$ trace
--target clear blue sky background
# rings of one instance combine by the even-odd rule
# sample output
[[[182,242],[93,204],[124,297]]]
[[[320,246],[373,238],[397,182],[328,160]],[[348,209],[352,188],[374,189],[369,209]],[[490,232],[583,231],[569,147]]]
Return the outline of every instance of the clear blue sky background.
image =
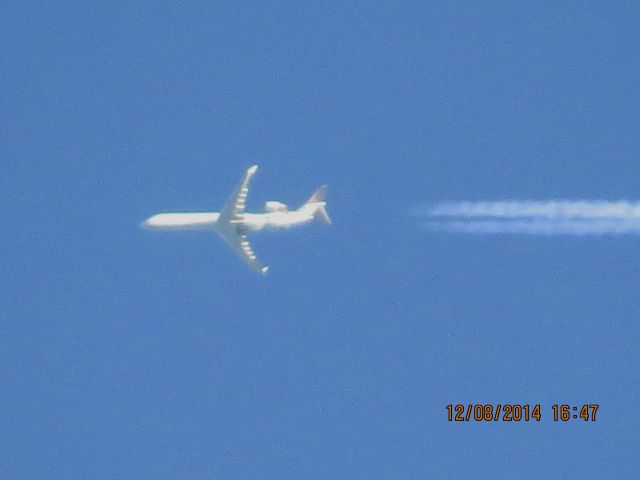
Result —
[[[639,474],[640,239],[636,237],[465,237],[421,231],[407,209],[444,200],[585,198],[614,200],[640,198],[640,9],[635,2],[544,2],[525,2],[177,2],[173,3],[17,2],[2,7],[0,237],[0,477],[8,479],[202,479],[633,478]],[[265,279],[251,272],[212,233],[151,233],[137,227],[143,218],[163,210],[219,210],[246,167],[260,164],[248,204],[256,211],[270,198],[297,206],[321,183],[328,183],[332,228],[318,224],[289,233],[256,235],[254,248],[271,269]],[[450,403],[510,403],[542,404],[543,418],[539,423],[448,423],[445,406]],[[555,423],[551,418],[552,403],[600,403],[598,422]]]

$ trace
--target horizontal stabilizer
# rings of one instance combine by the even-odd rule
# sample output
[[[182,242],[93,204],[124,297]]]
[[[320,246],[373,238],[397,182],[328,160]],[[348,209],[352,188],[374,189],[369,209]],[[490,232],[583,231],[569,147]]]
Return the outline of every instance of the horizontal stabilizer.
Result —
[[[328,225],[332,223],[332,221],[326,209],[327,185],[323,185],[317,189],[309,199],[305,203],[302,208],[308,207],[314,209],[313,212],[314,217],[321,219],[324,223]]]
[[[326,209],[326,205],[320,205],[316,211],[316,216],[317,216],[327,225],[333,224],[332,223],[332,221]]]

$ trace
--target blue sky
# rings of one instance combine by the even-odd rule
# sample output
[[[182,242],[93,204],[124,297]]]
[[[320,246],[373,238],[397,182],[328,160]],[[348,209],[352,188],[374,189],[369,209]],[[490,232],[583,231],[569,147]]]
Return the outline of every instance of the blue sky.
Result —
[[[639,199],[640,7],[634,2],[319,2],[315,5],[292,2],[196,2],[113,4],[15,2],[2,10],[2,142],[0,275],[0,476],[13,479],[212,478],[234,479],[631,478],[640,471],[638,400],[640,241],[634,236],[581,237],[465,236],[421,230],[408,209],[443,201],[521,199]],[[248,202],[252,211],[273,199],[297,206],[320,184],[329,183],[330,229],[320,224],[286,234],[258,234],[253,241],[257,253],[272,268],[264,279],[249,271],[215,236],[200,232],[158,233],[138,229],[141,219],[163,210],[219,210],[246,167],[260,164]],[[450,403],[541,403],[544,418],[538,423],[448,423],[445,406]],[[553,422],[551,404],[600,403],[598,422]]]

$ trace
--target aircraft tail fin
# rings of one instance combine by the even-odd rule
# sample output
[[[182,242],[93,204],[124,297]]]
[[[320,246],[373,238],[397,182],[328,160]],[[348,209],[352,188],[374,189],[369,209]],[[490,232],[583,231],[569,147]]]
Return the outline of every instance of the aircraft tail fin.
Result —
[[[327,191],[327,185],[322,185],[324,186],[319,187],[307,201],[305,204],[324,202],[326,197]]]
[[[332,223],[332,221],[326,209],[326,205],[327,185],[323,185],[315,191],[311,197],[305,202],[304,206],[311,205],[315,206],[314,216],[318,218],[328,225]]]

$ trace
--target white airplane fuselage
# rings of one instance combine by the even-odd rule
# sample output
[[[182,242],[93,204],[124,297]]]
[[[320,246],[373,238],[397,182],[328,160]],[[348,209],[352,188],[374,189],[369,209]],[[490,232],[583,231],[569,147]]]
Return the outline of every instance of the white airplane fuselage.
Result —
[[[244,233],[259,231],[263,229],[278,230],[288,229],[292,227],[306,224],[314,220],[315,208],[311,206],[304,206],[297,210],[291,211],[281,211],[261,213],[243,213],[243,219],[235,222],[236,227]],[[220,212],[194,212],[192,213],[162,213],[154,215],[143,222],[142,226],[149,229],[158,230],[215,230],[219,228],[218,221]]]

